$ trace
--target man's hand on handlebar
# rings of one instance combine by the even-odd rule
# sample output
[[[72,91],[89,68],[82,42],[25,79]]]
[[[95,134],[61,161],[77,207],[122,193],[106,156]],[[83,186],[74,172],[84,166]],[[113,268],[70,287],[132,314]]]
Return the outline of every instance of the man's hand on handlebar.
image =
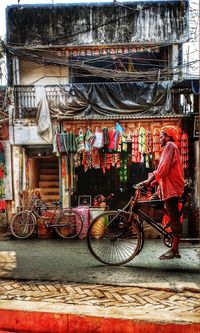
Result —
[[[148,188],[150,186],[151,182],[151,180],[150,182],[147,178],[147,180],[141,182],[136,185],[137,188],[147,187]]]

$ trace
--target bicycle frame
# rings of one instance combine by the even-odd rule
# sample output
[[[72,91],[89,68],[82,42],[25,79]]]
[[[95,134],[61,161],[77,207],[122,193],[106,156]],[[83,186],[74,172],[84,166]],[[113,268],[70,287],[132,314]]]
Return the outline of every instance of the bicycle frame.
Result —
[[[150,206],[152,207],[157,205],[164,204],[164,202],[160,200],[155,200],[139,201],[138,199],[140,191],[140,189],[136,189],[136,192],[134,197],[131,197],[130,201],[129,202],[129,209],[128,213],[130,214],[129,220],[133,214],[135,214],[142,218],[146,223],[150,225],[155,229],[161,234],[166,237],[172,237],[172,234],[167,231],[163,228],[161,224],[158,223],[140,209],[143,206]],[[180,212],[180,216],[182,215],[184,207],[186,202],[184,199],[180,199],[180,202],[182,202],[182,207]]]
[[[167,230],[166,226],[163,226],[161,221],[156,221],[149,213],[144,211],[144,206],[150,206],[156,210],[162,203],[164,209],[164,202],[160,200],[147,200],[145,201],[139,200],[139,195],[142,188],[138,186],[135,189],[135,195],[131,197],[129,201],[122,209],[105,211],[94,218],[89,227],[87,234],[87,243],[90,253],[99,261],[104,264],[115,265],[115,266],[125,264],[131,260],[140,253],[143,247],[145,237],[143,221],[145,222],[162,235],[162,240],[167,247],[171,247],[173,242],[173,236],[172,232]],[[182,215],[185,204],[190,203],[185,192],[180,201],[183,204],[180,213]]]
[[[42,219],[44,222],[46,227],[57,227],[57,225],[50,223],[55,220],[56,214],[56,213],[58,210],[57,204],[51,217],[49,217],[49,218],[42,215],[39,210],[40,208],[40,203],[42,204],[44,203],[40,200],[42,199],[34,198],[32,199],[33,203],[33,204],[30,210],[25,210],[34,217],[35,223],[37,220],[38,219]],[[49,225],[45,222],[47,221],[50,221]]]

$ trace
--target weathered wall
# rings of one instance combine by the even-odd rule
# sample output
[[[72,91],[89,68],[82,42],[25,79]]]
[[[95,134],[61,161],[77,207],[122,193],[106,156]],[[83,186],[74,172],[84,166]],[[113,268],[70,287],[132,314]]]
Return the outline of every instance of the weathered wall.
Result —
[[[10,140],[11,144],[20,145],[48,145],[52,143],[52,140],[48,141],[44,140],[38,133],[38,123],[35,121],[28,119],[24,119],[26,120],[15,120],[14,126],[10,126]],[[52,132],[53,136],[55,135],[55,131],[57,127],[57,121],[55,120],[53,121],[52,122]]]
[[[39,65],[35,63],[27,61],[20,61],[19,72],[20,80],[20,84],[23,85],[31,85],[36,84],[49,85],[54,84],[52,85],[61,84],[67,84],[68,82],[68,69],[67,67],[55,66],[51,66]]]
[[[116,3],[104,4],[85,4],[71,5],[67,4],[61,5],[27,5],[11,6],[7,8],[8,40],[8,44],[25,45],[95,45],[129,43],[147,42],[170,43],[187,40],[188,36],[188,1],[165,1],[151,2],[153,1],[141,2],[136,1],[120,4]]]

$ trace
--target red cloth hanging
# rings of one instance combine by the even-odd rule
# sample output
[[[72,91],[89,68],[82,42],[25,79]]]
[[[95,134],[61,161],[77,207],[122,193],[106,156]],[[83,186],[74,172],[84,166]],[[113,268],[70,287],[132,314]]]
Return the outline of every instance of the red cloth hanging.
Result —
[[[7,205],[5,200],[0,200],[0,211],[5,210]]]

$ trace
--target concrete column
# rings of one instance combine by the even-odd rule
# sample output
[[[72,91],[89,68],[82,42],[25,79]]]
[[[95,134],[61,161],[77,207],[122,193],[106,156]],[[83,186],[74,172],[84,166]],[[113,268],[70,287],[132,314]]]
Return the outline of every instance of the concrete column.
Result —
[[[180,70],[177,67],[179,63],[179,49],[177,44],[173,44],[172,46],[171,61],[170,67],[174,68],[173,71],[174,75],[173,73],[173,79],[174,81],[178,81],[179,77],[180,76],[174,73],[176,73]]]

